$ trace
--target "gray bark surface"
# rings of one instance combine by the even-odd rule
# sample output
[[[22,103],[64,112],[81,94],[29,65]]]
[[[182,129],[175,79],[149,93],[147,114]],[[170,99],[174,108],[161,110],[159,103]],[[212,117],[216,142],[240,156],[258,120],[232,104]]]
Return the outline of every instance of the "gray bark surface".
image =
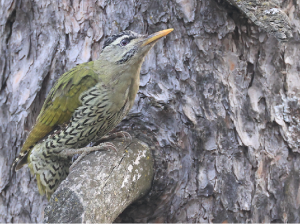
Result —
[[[130,206],[116,219],[120,222],[300,222],[300,143],[299,139],[300,129],[300,93],[299,0],[277,0],[271,1],[287,16],[282,22],[288,21],[292,34],[285,43],[277,40],[274,32],[255,24],[242,9],[221,0],[168,0],[90,1],[9,0],[0,2],[0,134],[0,222],[43,222],[44,209],[48,202],[38,194],[35,178],[31,177],[27,167],[12,175],[9,168],[22,145],[38,114],[46,95],[58,77],[79,63],[96,59],[107,36],[128,29],[141,33],[151,33],[168,28],[175,28],[164,40],[159,41],[147,57],[142,68],[140,89],[133,109],[117,129],[132,131],[135,137],[153,147],[154,169],[154,179],[149,194]]]
[[[135,200],[146,195],[151,187],[153,176],[153,161],[151,151],[147,144],[141,142],[134,139],[131,144],[117,142],[113,141],[118,150],[117,152],[113,151],[102,151],[91,153],[83,158],[73,169],[64,182],[63,182],[52,196],[48,206],[46,208],[44,222],[49,223],[110,223],[114,221],[122,211]]]
[[[247,18],[248,18],[255,24],[263,29],[268,33],[273,35],[279,40],[284,42],[288,40],[293,37],[291,28],[289,18],[283,10],[281,10],[276,0],[265,1],[263,0],[250,0],[246,1],[236,0],[226,0],[235,6],[245,14]]]

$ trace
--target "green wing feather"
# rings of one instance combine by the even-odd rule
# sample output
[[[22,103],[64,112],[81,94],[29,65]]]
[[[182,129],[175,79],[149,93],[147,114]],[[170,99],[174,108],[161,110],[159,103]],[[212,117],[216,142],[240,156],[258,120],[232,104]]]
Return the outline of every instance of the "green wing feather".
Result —
[[[61,76],[56,83],[49,93],[45,101],[38,117],[35,125],[27,138],[15,163],[19,162],[17,163],[16,170],[20,169],[23,165],[27,163],[27,158],[28,152],[32,147],[46,136],[58,126],[63,124],[67,122],[71,119],[73,113],[81,104],[79,97],[81,93],[94,86],[95,86],[98,81],[98,76],[94,69],[94,62],[93,62],[84,63],[77,66],[72,69]]]

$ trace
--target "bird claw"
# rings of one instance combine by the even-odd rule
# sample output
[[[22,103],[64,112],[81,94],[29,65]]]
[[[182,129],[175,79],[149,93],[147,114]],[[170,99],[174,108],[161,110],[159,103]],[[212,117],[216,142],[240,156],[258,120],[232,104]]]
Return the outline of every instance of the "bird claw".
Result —
[[[127,142],[131,142],[132,141],[132,137],[128,132],[124,131],[121,131],[116,133],[122,135],[122,138]]]
[[[113,140],[119,138],[123,139],[120,141],[128,142],[124,148],[124,149],[131,143],[132,139],[132,137],[128,132],[124,131],[120,131],[120,132],[113,133],[109,135],[105,136],[103,136],[100,140],[101,143],[98,145],[94,145],[91,147],[86,147],[78,149],[68,149],[64,150],[60,153],[62,157],[63,156],[72,156],[76,154],[80,154],[79,156],[73,163],[70,167],[69,169],[70,173],[71,171],[76,164],[85,156],[91,152],[96,151],[100,151],[110,149],[115,150],[113,151],[118,152],[117,147],[112,143],[107,141]]]
[[[112,149],[116,152],[117,152],[117,148],[116,147],[113,143],[107,142],[103,143],[102,143],[96,146],[80,148],[81,149],[68,149],[68,151],[60,154],[74,155],[81,153],[79,156],[72,164],[69,168],[69,172],[71,172],[75,165],[79,163],[81,159],[90,153],[96,151],[104,151],[108,149]]]
[[[105,147],[112,149],[116,152],[118,151],[116,146],[112,143],[109,142],[103,143],[100,145],[105,144],[104,148]],[[98,146],[93,146],[96,147]]]
[[[125,131],[121,131],[119,132],[113,133],[109,135],[104,136],[100,139],[101,141],[102,142],[112,140],[114,140],[118,138],[122,138],[121,142],[123,139],[125,142],[129,142],[129,144],[132,140],[132,136],[127,132]]]

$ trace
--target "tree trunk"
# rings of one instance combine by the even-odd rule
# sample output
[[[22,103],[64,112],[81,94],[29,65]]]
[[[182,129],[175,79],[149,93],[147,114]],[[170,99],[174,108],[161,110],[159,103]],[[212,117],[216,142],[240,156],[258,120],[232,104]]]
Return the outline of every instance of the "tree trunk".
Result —
[[[15,174],[9,170],[38,114],[47,94],[59,76],[79,63],[97,59],[106,37],[126,29],[148,34],[167,28],[174,28],[173,32],[158,43],[146,58],[141,71],[141,83],[134,107],[117,129],[129,131],[139,140],[147,143],[152,150],[154,161],[154,177],[151,189],[147,195],[131,205],[117,218],[117,222],[300,222],[300,140],[300,104],[300,49],[299,44],[300,12],[298,0],[284,0],[263,1],[259,12],[240,1],[206,0],[201,1],[191,0],[132,0],[90,1],[7,0],[0,3],[0,103],[1,107],[0,164],[0,222],[42,222],[47,200],[38,194],[35,178],[31,176],[28,168],[24,168]],[[280,17],[270,17],[276,14],[280,8]],[[252,0],[256,4],[261,2]]]

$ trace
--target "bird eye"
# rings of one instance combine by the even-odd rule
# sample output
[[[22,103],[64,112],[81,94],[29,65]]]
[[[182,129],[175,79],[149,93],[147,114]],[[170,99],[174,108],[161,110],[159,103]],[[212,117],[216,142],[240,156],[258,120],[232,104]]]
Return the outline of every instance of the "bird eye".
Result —
[[[127,38],[123,39],[122,39],[120,43],[121,46],[125,46],[131,41]]]

